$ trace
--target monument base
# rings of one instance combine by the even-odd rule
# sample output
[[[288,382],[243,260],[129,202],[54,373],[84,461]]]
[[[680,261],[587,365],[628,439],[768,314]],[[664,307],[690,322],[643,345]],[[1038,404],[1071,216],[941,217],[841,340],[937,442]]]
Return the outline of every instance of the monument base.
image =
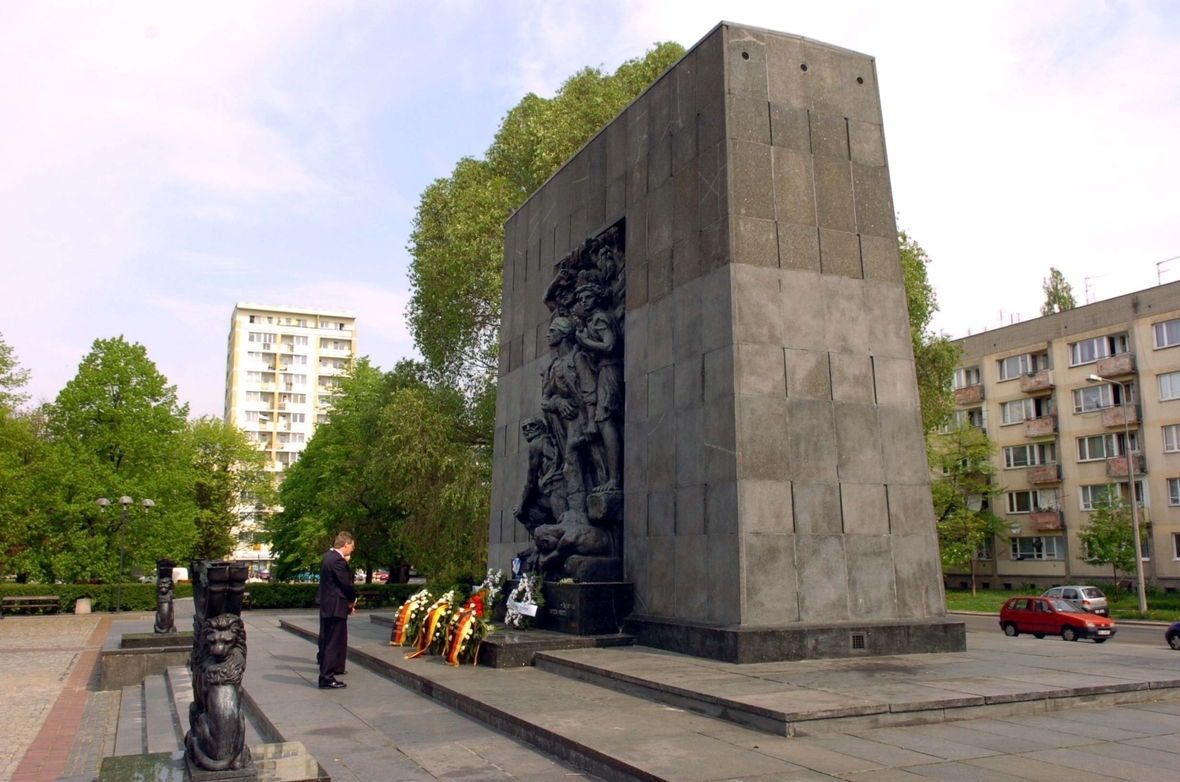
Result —
[[[908,620],[803,624],[769,627],[747,627],[681,620],[650,616],[632,615],[624,623],[624,632],[636,636],[639,645],[739,664],[800,660],[927,653],[962,652],[967,649],[964,622],[946,619]]]
[[[186,768],[190,782],[231,782],[236,780],[251,781],[259,779],[258,771],[253,762],[241,769],[213,770],[208,770],[193,766],[186,761]]]
[[[624,622],[633,609],[634,589],[632,584],[623,582],[579,583],[565,584],[545,582],[541,590],[546,603],[533,624],[537,628],[575,635],[608,635],[621,633]],[[512,584],[506,586],[506,592],[510,592]]]
[[[182,749],[177,752],[105,757],[102,761],[97,782],[125,782],[129,780],[150,780],[154,782],[196,782],[215,779],[241,779],[246,777],[216,776],[242,772],[197,772],[214,776],[198,776],[190,774]],[[250,778],[263,782],[330,782],[330,777],[300,742],[284,742],[251,746],[253,761]]]

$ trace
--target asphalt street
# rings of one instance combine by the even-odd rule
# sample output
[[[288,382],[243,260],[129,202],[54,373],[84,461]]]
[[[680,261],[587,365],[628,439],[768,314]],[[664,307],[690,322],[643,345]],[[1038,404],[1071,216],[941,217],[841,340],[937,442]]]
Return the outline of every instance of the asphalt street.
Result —
[[[1164,638],[1165,626],[1141,626],[1125,624],[1116,620],[1117,633],[1110,643],[1119,644],[1131,644],[1164,648],[1168,648]],[[964,621],[968,632],[1001,634],[998,615],[981,615],[951,614],[951,616]],[[1045,638],[1046,642],[1060,639]]]

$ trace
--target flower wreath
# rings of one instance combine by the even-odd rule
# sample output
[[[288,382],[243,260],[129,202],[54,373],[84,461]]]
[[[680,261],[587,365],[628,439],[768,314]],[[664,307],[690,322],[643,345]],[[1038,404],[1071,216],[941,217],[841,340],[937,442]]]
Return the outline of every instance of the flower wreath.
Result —
[[[425,618],[425,609],[434,599],[429,590],[423,589],[411,595],[399,609],[390,641],[390,646],[403,646],[417,638]]]
[[[483,640],[493,631],[493,626],[485,615],[500,593],[504,578],[503,571],[494,572],[489,569],[484,581],[460,609],[453,613],[447,627],[447,640],[443,655],[448,665],[457,666],[463,663],[476,664],[479,648]]]
[[[536,606],[538,611],[543,607],[544,601],[541,588],[543,584],[543,575],[527,573],[521,575],[519,582],[510,594],[508,600],[509,605],[505,619],[505,625],[516,629],[527,630],[531,625],[533,618],[519,612],[514,606],[518,604],[531,604]]]
[[[436,600],[425,611],[421,628],[416,636],[414,644],[417,650],[406,655],[404,659],[413,659],[423,654],[428,650],[439,654],[445,646],[447,634],[447,618],[457,597],[454,590],[450,590]]]

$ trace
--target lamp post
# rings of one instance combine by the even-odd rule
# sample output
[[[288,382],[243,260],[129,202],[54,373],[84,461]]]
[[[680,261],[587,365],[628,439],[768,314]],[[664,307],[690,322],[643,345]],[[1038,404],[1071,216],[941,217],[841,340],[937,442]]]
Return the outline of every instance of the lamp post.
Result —
[[[1148,609],[1146,601],[1144,576],[1142,561],[1142,552],[1136,493],[1134,460],[1131,454],[1127,405],[1129,395],[1125,384],[1120,384],[1122,388],[1122,399],[1121,404],[1124,414],[1124,449],[1127,462],[1131,513],[1138,601],[1138,610],[1141,615],[1145,615]],[[1091,374],[1085,379],[1090,383],[1112,383],[1116,382],[1095,374]]]
[[[125,544],[125,530],[128,518],[128,508],[134,501],[128,496],[123,496],[118,499],[118,503],[122,506],[122,512],[120,526],[120,553],[115,614],[121,613],[121,590],[123,575]],[[112,504],[107,498],[100,498],[95,502],[103,512]],[[155,505],[151,499],[142,499],[140,503],[146,512]]]

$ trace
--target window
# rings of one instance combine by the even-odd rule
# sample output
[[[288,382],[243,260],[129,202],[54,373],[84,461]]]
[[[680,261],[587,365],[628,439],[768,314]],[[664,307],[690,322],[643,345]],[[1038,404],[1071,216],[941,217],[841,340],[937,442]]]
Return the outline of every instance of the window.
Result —
[[[1172,536],[1173,546],[1173,558],[1176,560],[1180,560],[1180,534],[1175,534],[1175,532]]]
[[[1121,405],[1125,396],[1128,403],[1133,403],[1135,399],[1133,384],[1109,384],[1084,386],[1073,391],[1074,409],[1075,413],[1089,412],[1113,406]]]
[[[1028,513],[1032,511],[1032,491],[1017,491],[1006,493],[1007,503],[1007,511],[1009,514]]]
[[[953,380],[953,388],[957,389],[980,384],[980,371],[979,367],[955,369]]]
[[[1057,489],[1044,489],[1034,492],[1034,511],[1060,511],[1060,496]]]
[[[1164,348],[1180,344],[1180,319],[1157,324],[1154,325],[1155,345],[1157,349]]]
[[[261,393],[257,391],[246,391],[245,396],[245,402],[262,402]]]
[[[1165,452],[1175,452],[1180,451],[1180,425],[1169,425],[1163,427],[1163,432],[1164,448]]]
[[[263,343],[273,343],[277,342],[277,335],[273,333],[253,332],[248,332],[248,342]]]
[[[1159,397],[1161,401],[1172,400],[1180,397],[1180,372],[1174,372],[1172,373],[1162,374],[1157,376],[1159,387]]]
[[[956,410],[953,417],[954,424],[958,426],[965,423],[978,428],[983,428],[986,426],[984,412],[981,407],[969,410]]]
[[[1039,465],[1056,463],[1056,443],[1039,443],[1005,447],[1004,451],[1005,469],[1013,469]]]
[[[260,364],[264,362],[263,353],[256,351],[247,351],[247,362]]]
[[[305,443],[305,433],[293,432],[290,435],[290,443]]]
[[[1112,490],[1111,484],[1102,484],[1100,485],[1084,485],[1080,487],[1081,499],[1080,508],[1084,511],[1089,511],[1093,510],[1095,506],[1103,501]]]
[[[1171,506],[1180,506],[1180,478],[1168,478],[1169,504]]]
[[[282,366],[303,365],[307,364],[307,355],[282,355]]]
[[[1119,433],[1078,438],[1078,461],[1093,461],[1125,455],[1127,451],[1127,443],[1124,433]],[[1130,437],[1130,452],[1135,453],[1139,452],[1137,432],[1131,432]]]
[[[1126,334],[1119,335],[1100,337],[1082,341],[1070,345],[1071,357],[1071,367],[1095,362],[1102,358],[1128,352],[1128,343]]]
[[[1002,425],[1018,424],[1025,420],[1045,417],[1051,415],[1054,411],[1051,397],[1043,397],[1041,398],[1028,398],[1015,400],[1001,404]]]
[[[994,538],[988,537],[982,542],[977,550],[977,559],[985,561],[992,561],[995,557],[995,553]]]
[[[1011,539],[1011,560],[1058,560],[1063,559],[1064,546],[1061,536],[1052,537],[1017,537]]]
[[[292,413],[290,416],[290,421],[293,423],[305,423],[306,417],[305,413]]]
[[[1135,487],[1136,502],[1141,506],[1147,505],[1146,496],[1147,496],[1145,486],[1142,480],[1136,480]],[[1127,484],[1124,482],[1114,484],[1116,492],[1120,499],[1127,503],[1128,499]]]
[[[292,383],[296,385],[306,385],[307,381],[307,374],[292,374],[289,376]]]
[[[1049,369],[1048,352],[1036,354],[1024,354],[999,360],[999,381],[1014,379],[1022,375],[1031,374],[1043,369]]]
[[[248,371],[246,374],[246,382],[253,383],[258,383],[262,382],[262,373],[257,371]]]
[[[309,344],[308,340],[308,336],[304,335],[298,336],[299,335],[292,337],[292,344],[295,346],[306,346]],[[306,321],[300,321],[300,325],[306,326]]]

